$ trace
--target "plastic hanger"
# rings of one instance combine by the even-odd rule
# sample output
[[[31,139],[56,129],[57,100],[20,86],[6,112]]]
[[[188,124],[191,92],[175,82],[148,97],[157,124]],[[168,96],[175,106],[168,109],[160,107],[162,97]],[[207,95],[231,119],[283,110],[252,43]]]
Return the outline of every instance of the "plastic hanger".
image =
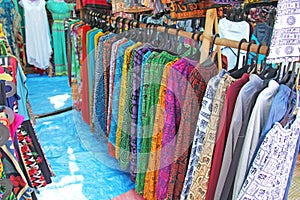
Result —
[[[116,34],[119,33],[119,29],[120,31],[119,27],[119,23],[122,18],[121,18],[119,15],[116,19],[115,27],[113,32]]]
[[[199,34],[198,32],[197,40],[196,51],[194,55],[192,57],[193,60],[197,60],[201,58],[200,57],[201,53],[200,54],[201,43],[200,38],[203,33],[204,32],[200,32]]]
[[[189,55],[187,57],[191,59],[192,59],[194,51],[193,53],[194,48],[194,44],[193,46],[194,42],[195,44],[194,37],[196,33],[194,32],[193,31],[191,42]]]
[[[133,32],[134,33],[130,35],[130,39],[134,40],[136,42],[141,41],[142,32],[140,28],[139,27],[139,23],[141,22],[137,21],[136,24],[136,26]],[[135,21],[133,21],[132,24],[133,27]]]
[[[258,64],[259,52],[262,46],[263,45],[259,44],[256,54],[254,58],[252,58],[251,62],[250,66],[251,64],[251,69],[252,69],[250,73],[250,74],[255,73],[253,74],[258,74]],[[262,64],[260,70],[265,70],[265,68]],[[263,76],[263,73],[259,73],[262,74]],[[255,58],[255,62],[254,60]]]
[[[122,18],[121,22],[122,26],[121,29],[121,33],[124,33],[126,30],[125,26],[127,18],[126,20],[126,18]]]
[[[218,52],[218,48],[217,47],[214,51],[213,49],[215,44],[215,41],[217,37],[221,37],[220,36],[219,34],[215,34],[213,38],[212,44],[210,49],[210,53],[211,59],[214,63],[215,61],[215,56],[216,56]]]
[[[229,73],[231,73],[238,70],[239,68],[239,64],[240,54],[242,43],[248,42],[247,41],[244,37],[239,43],[238,49],[237,60],[235,67],[233,69],[229,70]]]
[[[292,63],[291,62],[289,63],[288,64],[287,68],[283,77],[280,81],[280,84],[285,84],[287,82],[289,75],[289,70]]]
[[[177,42],[182,45],[180,45],[181,48],[179,53],[177,54],[180,55],[184,55],[189,49],[189,47],[185,47],[185,41],[184,40],[180,43],[179,41]]]
[[[130,39],[130,36],[133,34],[130,34],[132,31],[131,32],[133,20],[128,20],[128,21],[127,25],[128,29],[125,33],[125,37]]]
[[[292,89],[295,81],[295,79],[296,73],[295,75],[296,71],[296,62],[294,62],[293,65],[292,71],[290,76],[286,84],[288,87]]]
[[[277,72],[274,78],[272,79],[278,82],[280,77],[282,67],[282,63],[278,64],[277,63],[277,67],[276,72]]]
[[[174,43],[171,45],[171,49],[169,49],[173,52],[178,54],[178,46],[179,32],[181,30],[177,29],[176,28],[176,33],[174,38],[173,39]]]
[[[250,41],[247,48],[246,57],[244,61],[243,59],[243,68],[246,68],[248,73],[250,73],[253,69],[253,65],[250,64],[249,66],[248,61],[250,52],[251,46],[252,45],[256,43],[254,41]]]
[[[154,24],[152,24],[153,26],[152,32],[151,36],[147,37],[147,38],[151,40],[149,41],[153,46],[158,47],[159,43],[158,38],[159,40],[158,33],[157,29],[158,25]]]
[[[168,34],[169,27],[165,27],[164,34],[163,33],[164,38],[163,36],[163,41],[161,43],[161,49],[164,50],[169,50],[168,43],[169,45],[169,32]]]
[[[245,73],[249,73],[251,71],[251,67],[250,69],[249,66],[246,60],[245,59],[244,57],[243,60],[243,64],[241,68],[237,70],[232,72],[233,73],[230,73],[231,76],[235,78],[239,78]],[[250,42],[248,45],[247,49],[247,53],[246,58],[248,58],[247,54],[248,55],[249,54],[251,45],[254,43]]]
[[[114,29],[113,28],[111,23],[110,16],[106,16],[105,22],[106,20],[108,23],[107,22],[104,28],[103,27],[103,32],[108,32],[106,31],[113,32]]]

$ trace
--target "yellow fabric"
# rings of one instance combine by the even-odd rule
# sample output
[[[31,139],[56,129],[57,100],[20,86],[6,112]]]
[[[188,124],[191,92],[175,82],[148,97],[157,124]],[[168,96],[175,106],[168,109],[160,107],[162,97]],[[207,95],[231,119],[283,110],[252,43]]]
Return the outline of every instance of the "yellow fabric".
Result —
[[[2,73],[1,75],[0,73],[0,80],[3,80],[12,82],[13,81],[13,77],[10,75],[6,73]]]
[[[98,55],[98,44],[99,38],[103,36],[104,34],[104,33],[100,31],[100,32],[95,35],[94,39],[95,49],[94,47],[95,50],[94,52],[95,54],[94,53],[95,57],[96,59]]]
[[[161,84],[159,92],[158,103],[155,116],[155,121],[153,129],[151,151],[148,166],[147,172],[146,173],[144,189],[144,195],[143,195],[145,199],[157,199],[155,193],[156,195],[155,189],[156,191],[156,184],[158,180],[158,172],[160,164],[160,160],[161,148],[163,132],[164,122],[165,100],[167,86],[171,68],[173,64],[179,60],[180,59],[174,59],[176,60],[172,61],[165,65],[164,71],[162,77]]]
[[[125,52],[123,65],[122,68],[122,75],[120,92],[119,101],[118,120],[116,136],[116,149],[115,151],[116,159],[119,159],[119,153],[120,141],[122,125],[123,120],[124,116],[124,110],[126,98],[126,92],[127,76],[128,68],[130,64],[130,62],[132,51],[142,45],[143,44],[139,42],[127,48]]]
[[[1,22],[0,25],[0,37],[4,37],[3,26]]]

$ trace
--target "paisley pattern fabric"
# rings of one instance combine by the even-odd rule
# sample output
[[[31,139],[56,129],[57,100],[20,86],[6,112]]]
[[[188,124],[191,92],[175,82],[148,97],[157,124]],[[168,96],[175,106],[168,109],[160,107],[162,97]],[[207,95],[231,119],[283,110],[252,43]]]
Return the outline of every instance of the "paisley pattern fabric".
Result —
[[[131,179],[135,182],[136,179],[137,167],[139,163],[138,162],[140,159],[140,152],[142,141],[142,107],[143,97],[144,79],[145,69],[148,59],[152,59],[154,55],[151,51],[148,51],[144,56],[142,59],[142,63],[140,80],[140,84],[139,89],[140,87],[139,94],[139,99],[137,107],[138,112],[137,115],[137,125],[136,129],[133,125],[131,133],[133,135],[135,135],[135,130],[136,132],[136,161],[135,163],[131,163],[133,170],[131,170]],[[134,143],[134,137],[131,138],[132,142]],[[135,158],[133,155],[132,159],[134,162],[134,158]],[[133,120],[133,124],[135,122],[134,118]]]
[[[189,79],[189,84],[186,92],[184,104],[181,110],[182,114],[182,120],[178,132],[174,158],[171,169],[170,178],[168,185],[167,199],[180,199],[181,193],[183,187],[184,179],[186,172],[191,146],[194,136],[197,123],[198,116],[201,104],[206,88],[206,80],[202,77],[201,68],[205,68],[200,65],[195,68],[191,73]],[[203,73],[207,76],[214,76],[215,72],[211,73]]]
[[[131,104],[131,111],[130,115],[131,119],[131,123],[129,129],[130,133],[131,157],[130,169],[131,181],[135,181],[136,176],[137,156],[137,126],[138,112],[139,100],[142,99],[140,96],[141,75],[144,71],[142,66],[143,58],[146,54],[151,52],[150,49],[150,45],[146,44],[135,50],[137,51],[136,52],[134,59],[134,66],[132,70],[129,74],[129,76],[132,76],[132,83]]]
[[[108,94],[109,92],[108,101],[108,105],[107,122],[107,135],[109,135],[111,131],[111,124],[112,106],[114,90],[114,82],[116,69],[116,65],[121,58],[119,58],[117,56],[119,46],[127,41],[124,37],[123,39],[115,41],[114,40],[110,46],[111,58],[110,56],[109,75],[109,82],[108,80],[109,85],[109,89]],[[116,59],[118,58],[118,60]],[[115,142],[114,143],[115,145]]]
[[[111,61],[110,76],[110,83],[112,86],[112,91],[108,94],[110,94],[110,101],[108,115],[108,119],[107,123],[111,126],[108,127],[110,131],[109,133],[108,142],[109,140],[108,146],[110,154],[114,157],[116,157],[116,150],[115,152],[116,144],[116,136],[118,115],[120,88],[121,75],[122,73],[121,71],[124,60],[124,55],[125,49],[120,49],[119,47],[123,44],[127,42],[128,40],[124,38],[125,39],[119,40],[113,44],[112,49]]]
[[[20,28],[20,24],[21,18],[16,9],[12,1],[10,0],[1,0],[0,3],[0,23],[2,24],[4,33],[12,50],[12,54],[17,56],[18,58],[18,53],[17,39]]]
[[[158,99],[159,91],[161,84],[162,75],[166,64],[171,61],[176,59],[177,57],[171,55],[164,51],[153,58],[149,67],[149,69],[146,65],[145,72],[145,79],[144,83],[145,83],[143,95],[143,107],[142,112],[143,116],[142,123],[143,134],[141,151],[140,154],[140,158],[141,162],[138,166],[137,180],[139,180],[139,186],[141,187],[135,189],[138,193],[142,193],[144,189],[144,183],[149,160],[149,156],[151,148],[152,136],[154,124],[154,119],[156,111]]]
[[[142,103],[139,107],[142,107],[138,109],[141,111],[140,120],[141,120],[137,135],[138,139],[137,145],[137,149],[139,153],[138,161],[137,165],[136,184],[136,191],[140,193],[143,193],[144,185],[144,181],[142,181],[139,174],[141,173],[141,169],[145,166],[141,163],[145,162],[142,159],[142,142],[144,138],[144,129],[143,125],[145,124],[144,119],[145,113],[144,113],[146,108],[145,101],[145,97],[147,97],[147,91],[149,86],[150,70],[152,60],[159,55],[159,53],[154,51],[149,55],[149,56],[145,63],[144,70],[143,83],[141,83],[143,86],[143,92],[141,97]]]
[[[133,64],[133,60],[131,63],[131,56],[135,45],[136,45],[133,41],[129,41],[120,46],[121,50],[123,48],[125,49],[124,60],[121,71],[119,71],[120,75],[120,81],[118,84],[120,85],[120,89],[118,109],[117,119],[116,136],[116,158],[120,160],[123,158],[119,156],[121,152],[120,151],[121,132],[123,119],[124,117],[124,112],[126,97],[126,91],[127,79],[128,69],[131,64]]]
[[[144,195],[143,195],[145,199],[156,199],[156,195],[155,192],[156,188],[156,184],[158,180],[158,168],[160,165],[160,159],[162,139],[163,129],[164,123],[165,101],[166,91],[171,68],[173,64],[177,62],[180,59],[174,59],[176,60],[170,62],[165,65],[164,71],[162,75],[161,86],[159,92],[158,103],[155,116],[155,121],[152,135],[151,150],[149,158],[149,162],[145,178],[144,193]]]
[[[127,70],[127,78],[126,82],[122,80],[122,84],[121,87],[125,87],[122,89],[125,90],[125,100],[124,105],[123,120],[119,122],[122,124],[120,125],[121,129],[120,154],[121,155],[119,161],[122,170],[127,170],[130,162],[130,157],[131,153],[130,142],[131,138],[130,133],[131,124],[132,102],[132,76],[134,64],[134,58],[136,54],[136,50],[133,49],[135,49],[141,45],[141,43],[137,43],[132,46],[128,48],[132,51],[132,53],[130,59],[130,63],[128,67],[128,69],[123,69],[123,71]],[[126,75],[122,77],[126,79]],[[122,100],[121,97],[120,95],[120,100]]]
[[[99,132],[103,133],[101,134],[106,134],[107,130],[106,131],[107,126],[106,121],[105,103],[106,95],[105,97],[104,75],[105,67],[103,57],[104,59],[104,52],[107,52],[102,50],[104,46],[104,42],[108,40],[114,36],[114,34],[108,34],[99,38],[97,50],[98,52],[96,56],[96,62],[94,82],[95,83],[93,95],[94,95],[93,110],[93,122],[96,127],[96,130],[100,128]]]
[[[195,67],[195,65],[193,65],[185,58],[181,58],[176,64],[172,66],[166,92],[165,109],[164,120],[165,122],[163,132],[162,147],[162,151],[160,161],[160,166],[157,186],[156,187],[156,191],[157,199],[164,199],[167,194],[167,188],[169,180],[169,177],[174,156],[174,150],[176,142],[176,136],[181,120],[181,108],[184,104],[185,94],[188,83],[189,76]]]

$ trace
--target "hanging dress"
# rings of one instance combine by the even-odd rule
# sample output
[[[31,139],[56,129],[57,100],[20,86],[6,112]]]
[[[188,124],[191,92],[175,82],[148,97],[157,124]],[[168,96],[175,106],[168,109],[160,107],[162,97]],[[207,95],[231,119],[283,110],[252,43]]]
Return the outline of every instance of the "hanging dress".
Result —
[[[45,69],[49,67],[50,62],[50,58],[52,51],[51,44],[50,46],[49,26],[45,6],[45,0],[37,0],[33,1],[27,0],[22,0],[23,8],[24,8],[25,22],[26,46],[26,50],[28,63],[36,67],[41,69]]]
[[[65,38],[64,23],[64,19],[70,17],[70,12],[76,4],[70,4],[63,1],[48,0],[47,4],[47,8],[51,13],[53,18],[52,31],[53,44],[54,52],[54,59],[55,75],[66,75],[67,73],[67,67],[68,65],[66,53],[66,43]]]

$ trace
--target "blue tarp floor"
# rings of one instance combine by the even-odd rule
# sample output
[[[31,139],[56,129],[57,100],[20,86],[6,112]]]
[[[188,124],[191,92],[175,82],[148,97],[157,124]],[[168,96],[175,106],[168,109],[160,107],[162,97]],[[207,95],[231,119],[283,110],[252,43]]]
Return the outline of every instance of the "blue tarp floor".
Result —
[[[39,190],[38,199],[41,200],[102,200],[111,199],[134,188],[134,184],[130,179],[128,174],[119,170],[116,160],[109,156],[105,139],[101,138],[90,132],[89,126],[82,121],[81,114],[75,110],[71,110],[63,113],[43,118],[38,118],[35,129],[46,156],[56,176],[52,179],[53,183]],[[29,92],[29,98],[34,115],[39,115],[55,111],[72,106],[71,88],[68,85],[68,81],[67,77],[54,77],[50,78],[45,75],[41,76],[37,75],[27,75],[27,85]]]

